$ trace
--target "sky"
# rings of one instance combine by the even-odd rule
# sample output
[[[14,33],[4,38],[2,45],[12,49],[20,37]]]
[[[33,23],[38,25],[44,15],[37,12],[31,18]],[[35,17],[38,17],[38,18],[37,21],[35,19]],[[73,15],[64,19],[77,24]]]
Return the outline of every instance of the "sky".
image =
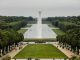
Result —
[[[80,15],[80,0],[0,0],[0,15],[15,16],[30,16],[37,17],[38,15],[38,11],[42,11],[42,16],[45,17],[60,16],[75,16]]]

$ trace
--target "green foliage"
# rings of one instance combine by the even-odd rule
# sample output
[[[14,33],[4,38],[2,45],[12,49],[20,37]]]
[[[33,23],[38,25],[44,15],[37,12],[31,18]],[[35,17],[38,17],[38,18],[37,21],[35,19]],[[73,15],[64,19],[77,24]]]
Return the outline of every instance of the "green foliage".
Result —
[[[77,27],[80,28],[80,16],[69,16],[67,17],[49,17],[45,20],[49,22],[50,22],[54,25],[58,27],[62,30],[66,32],[67,31],[70,29],[77,28]]]
[[[62,33],[62,32],[55,30],[54,30],[58,35],[57,38],[57,39],[62,47],[64,48],[65,47],[68,49],[72,48],[71,49],[71,51],[76,52],[78,54],[79,54],[80,44],[80,16],[69,16],[65,17],[49,17],[45,20],[48,21],[52,23],[52,25],[54,25],[58,27],[65,32],[67,33],[63,34]],[[61,33],[59,34],[57,33]]]
[[[35,23],[36,21],[37,20],[33,19],[34,18],[30,16],[30,17],[17,16],[0,16],[0,29],[9,29],[18,30],[22,27],[23,27],[29,23],[33,23],[31,22]]]
[[[18,45],[18,44],[20,41],[23,41],[24,38],[22,33],[19,33],[13,30],[0,30],[0,49],[2,49],[2,52],[4,56],[5,53],[4,53],[4,49],[6,51],[7,54],[8,48],[9,46],[11,46],[15,44],[15,45]],[[6,49],[5,49],[6,48]],[[9,49],[10,49],[10,48]]]
[[[59,35],[58,34],[57,39],[62,45],[63,43],[63,47],[66,47],[66,45],[71,46],[71,50],[74,52],[78,51],[77,52],[77,54],[79,54],[80,44],[80,28],[75,28],[77,29],[72,29],[68,31],[67,32],[65,35]]]

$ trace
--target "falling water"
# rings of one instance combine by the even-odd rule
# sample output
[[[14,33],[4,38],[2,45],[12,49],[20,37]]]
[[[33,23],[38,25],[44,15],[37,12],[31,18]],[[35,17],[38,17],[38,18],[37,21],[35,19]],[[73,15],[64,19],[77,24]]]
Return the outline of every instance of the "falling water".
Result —
[[[38,35],[37,34],[38,38],[42,38],[42,20],[41,15],[41,11],[39,11],[39,16],[37,20],[37,29],[38,33],[37,31]]]
[[[57,36],[55,32],[50,29],[52,28],[48,28],[50,27],[46,24],[42,24],[42,22],[41,11],[39,11],[39,16],[37,20],[37,24],[33,24],[31,28],[27,31],[24,33],[24,38],[26,39],[27,38],[31,39],[36,38],[56,38],[56,36]],[[55,28],[54,27],[54,29],[55,29]]]

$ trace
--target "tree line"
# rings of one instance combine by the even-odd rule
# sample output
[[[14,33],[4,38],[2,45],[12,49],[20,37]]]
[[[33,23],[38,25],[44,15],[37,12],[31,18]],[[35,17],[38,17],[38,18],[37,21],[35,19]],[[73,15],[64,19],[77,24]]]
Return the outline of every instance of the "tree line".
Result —
[[[36,21],[33,17],[29,17],[17,16],[0,16],[0,29],[4,29],[2,30],[7,29],[9,29],[18,30],[22,27],[26,25],[31,21],[32,23],[32,21]]]
[[[74,29],[68,30],[65,35],[59,35],[58,34],[57,39],[59,42],[60,46],[64,48],[64,47],[68,49],[69,50],[70,50],[75,53],[78,54],[79,54],[80,44],[80,28],[76,28]]]
[[[45,20],[51,22],[51,24],[56,26],[60,28],[62,30],[66,32],[67,30],[72,29],[76,27],[76,28],[80,28],[80,16],[70,16],[66,17],[49,17]]]
[[[57,38],[57,39],[59,42],[60,46],[64,48],[64,47],[74,52],[75,53],[79,54],[80,44],[80,16],[69,16],[65,17],[49,17],[45,20],[51,22],[53,26],[54,25],[58,27],[66,33],[67,34],[62,35],[58,35]]]
[[[24,38],[23,34],[17,32],[17,30],[18,30],[22,27],[23,27],[28,24],[29,21],[34,21],[34,18],[33,17],[29,17],[17,16],[0,16],[0,56],[2,56],[6,54],[11,51],[14,47],[18,46],[18,43],[24,40]]]
[[[22,42],[24,38],[23,36],[24,35],[13,30],[0,30],[0,54],[1,56],[11,51],[13,46],[18,46],[18,44],[21,40]]]

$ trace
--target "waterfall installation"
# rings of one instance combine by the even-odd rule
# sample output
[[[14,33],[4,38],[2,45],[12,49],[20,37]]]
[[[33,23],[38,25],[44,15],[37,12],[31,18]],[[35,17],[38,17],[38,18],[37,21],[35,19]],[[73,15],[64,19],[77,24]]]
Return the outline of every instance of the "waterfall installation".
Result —
[[[39,10],[38,15],[39,15],[37,19],[37,24],[32,24],[32,25],[29,30],[24,33],[24,39],[55,39],[57,35],[56,34],[55,32],[51,30],[51,28],[47,25],[49,24],[42,24],[42,15],[41,17],[42,12],[40,11]]]
[[[38,32],[37,38],[42,38],[42,20],[41,15],[41,11],[39,11],[39,16],[37,20],[37,34]]]

